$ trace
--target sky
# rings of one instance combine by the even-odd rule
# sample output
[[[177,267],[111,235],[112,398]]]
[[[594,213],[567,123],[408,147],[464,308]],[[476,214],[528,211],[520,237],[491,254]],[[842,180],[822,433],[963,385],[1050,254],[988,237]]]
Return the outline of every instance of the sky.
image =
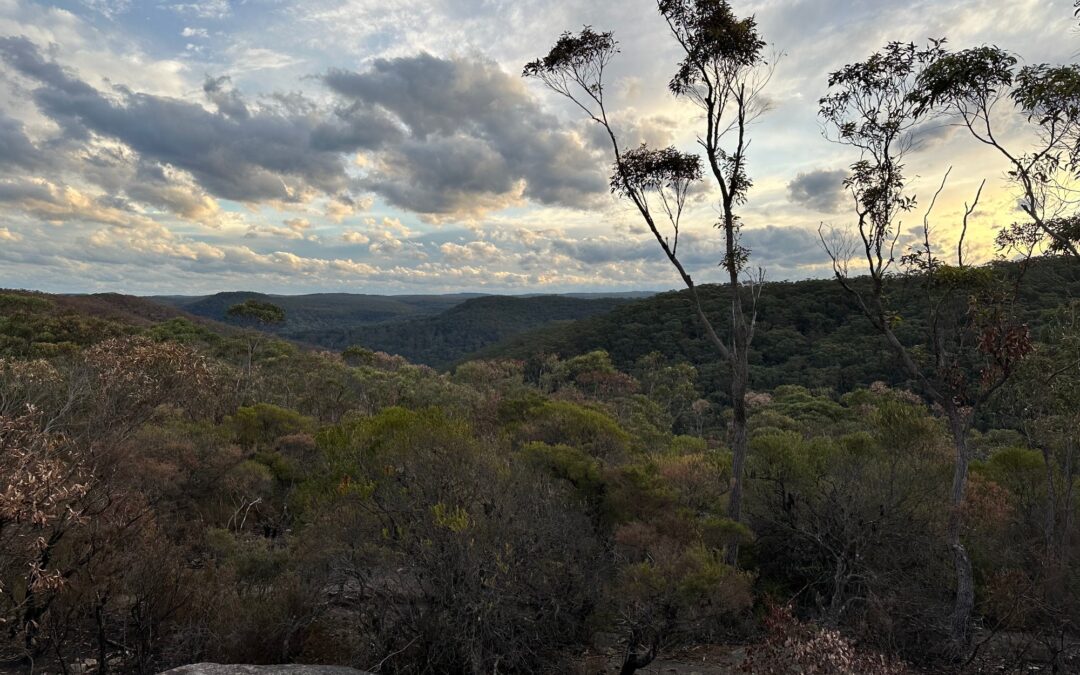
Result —
[[[595,292],[675,288],[679,281],[635,212],[607,190],[611,154],[602,137],[564,100],[520,76],[523,64],[545,53],[561,32],[586,26],[613,31],[621,49],[608,74],[609,107],[624,146],[644,142],[693,150],[701,120],[692,106],[669,96],[666,85],[680,56],[652,0],[74,0],[63,2],[0,1],[0,287],[66,292],[197,294],[221,291],[411,293],[472,291],[496,293]],[[826,276],[830,270],[816,230],[850,225],[851,207],[840,186],[852,152],[825,139],[816,112],[830,71],[864,58],[888,42],[946,37],[953,48],[996,43],[1030,62],[1071,62],[1080,47],[1070,0],[758,0],[732,3],[738,15],[754,15],[777,60],[766,94],[772,109],[752,127],[749,168],[754,184],[742,213],[744,242],[771,281]],[[950,126],[929,129],[907,168],[925,204],[950,165],[953,171],[930,219],[942,244],[953,246],[963,208],[983,179],[988,182],[969,232],[969,258],[988,260],[997,226],[1017,217],[1001,159]],[[679,246],[688,269],[699,283],[720,280],[716,193],[707,185],[695,191]],[[906,242],[922,221],[921,211],[904,224]]]

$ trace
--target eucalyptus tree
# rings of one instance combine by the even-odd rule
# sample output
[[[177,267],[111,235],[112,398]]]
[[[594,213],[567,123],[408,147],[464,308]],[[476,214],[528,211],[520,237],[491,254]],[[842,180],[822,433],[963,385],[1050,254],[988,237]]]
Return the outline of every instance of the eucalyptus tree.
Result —
[[[687,289],[695,313],[711,345],[730,370],[730,393],[733,416],[729,434],[734,466],[727,514],[733,521],[741,520],[744,468],[748,446],[746,396],[749,384],[748,353],[754,336],[757,301],[763,273],[749,274],[749,250],[740,242],[741,211],[752,183],[747,171],[749,127],[768,107],[761,93],[773,73],[754,17],[738,18],[726,0],[659,0],[657,7],[683,55],[668,86],[671,94],[700,108],[704,125],[696,138],[706,158],[671,147],[659,149],[642,145],[626,149],[621,143],[608,106],[606,72],[619,50],[612,33],[585,28],[578,33],[563,33],[547,55],[526,65],[522,75],[540,79],[548,88],[572,101],[587,118],[602,128],[610,142],[613,164],[611,192],[631,202]],[[719,193],[719,229],[723,242],[722,266],[730,292],[731,318],[729,330],[718,328],[718,317],[708,316],[680,248],[680,231],[691,188],[707,174]],[[728,543],[725,559],[732,565],[737,561],[738,542]]]
[[[254,357],[265,336],[262,332],[271,326],[281,324],[286,318],[285,310],[274,304],[253,299],[249,299],[229,307],[226,312],[227,316],[235,320],[248,328],[247,337],[247,351],[244,372],[249,384],[252,374]]]
[[[1016,56],[999,47],[990,45],[952,52],[942,51],[921,73],[915,98],[921,111],[946,114],[968,130],[973,138],[998,152],[1008,163],[1008,178],[1018,188],[1020,208],[1031,220],[1003,230],[999,241],[1010,243],[1034,236],[1045,240],[1049,251],[1080,258],[1080,193],[1076,184],[1080,174],[1080,64],[1060,65],[1036,64],[1019,66]],[[1018,126],[1013,118],[1018,115],[1022,122]],[[1010,133],[1017,125],[1020,133]]]
[[[911,379],[943,413],[954,445],[954,467],[946,535],[956,574],[956,595],[948,630],[956,655],[966,650],[974,601],[973,565],[962,540],[964,500],[970,459],[968,437],[977,411],[1000,388],[1032,346],[1027,327],[1015,321],[1010,306],[1016,290],[987,267],[973,267],[964,260],[964,240],[982,192],[982,184],[971,203],[965,205],[954,263],[944,260],[931,221],[932,210],[948,178],[948,171],[923,217],[920,236],[906,255],[898,255],[903,218],[918,207],[905,172],[905,159],[915,147],[913,132],[926,121],[928,110],[922,103],[921,77],[944,53],[941,42],[932,42],[925,48],[895,42],[861,62],[848,65],[830,75],[828,94],[820,100],[820,115],[831,139],[859,150],[845,184],[854,204],[855,236],[821,230],[821,239],[831,259],[835,277],[882,336]],[[921,288],[920,316],[901,316],[888,299],[901,269]],[[848,266],[858,259],[867,279],[853,279]],[[908,327],[901,339],[902,324],[924,327],[921,332]]]

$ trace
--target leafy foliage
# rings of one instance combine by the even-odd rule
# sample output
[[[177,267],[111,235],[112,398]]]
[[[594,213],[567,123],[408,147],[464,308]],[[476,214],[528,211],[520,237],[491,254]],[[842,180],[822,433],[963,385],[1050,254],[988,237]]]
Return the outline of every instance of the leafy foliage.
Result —
[[[744,522],[727,518],[732,472],[721,405],[703,407],[694,388],[709,379],[683,358],[669,359],[654,348],[632,359],[594,349],[563,358],[467,362],[446,375],[384,353],[356,348],[345,357],[269,340],[254,357],[246,392],[235,390],[236,377],[247,368],[243,336],[166,316],[158,323],[112,321],[62,353],[45,358],[20,355],[0,360],[0,593],[3,659],[58,664],[105,658],[116,672],[152,672],[193,660],[339,663],[399,673],[563,670],[595,631],[612,632],[633,659],[703,641],[755,640],[765,597],[796,598],[791,640],[768,637],[751,650],[756,665],[787,657],[856,668],[886,667],[872,652],[932,663],[942,649],[951,579],[940,545],[949,461],[944,423],[917,395],[879,383],[839,396],[822,387],[776,386],[749,394],[751,441]],[[1038,406],[1037,418],[972,437],[975,461],[965,530],[976,566],[981,619],[1043,641],[1074,620],[1080,589],[1064,570],[1076,555],[1076,503],[1065,486],[1075,484],[1074,318],[1065,308],[1042,312],[1033,300],[1035,355],[1005,395]],[[652,299],[635,310],[643,332],[681,309],[676,293]],[[22,305],[16,326],[48,326],[57,299]],[[776,286],[812,298],[825,287],[809,282]],[[733,541],[741,544],[738,568],[723,560]],[[1034,300],[1059,302],[1049,287],[1040,286]],[[628,304],[603,320],[626,322]],[[1063,647],[1052,658],[1065,665],[1073,656]],[[800,332],[785,334],[797,355]],[[694,343],[682,336],[671,343],[679,350]],[[1061,370],[1048,386],[1039,378]],[[1043,516],[1053,503],[1053,526]]]

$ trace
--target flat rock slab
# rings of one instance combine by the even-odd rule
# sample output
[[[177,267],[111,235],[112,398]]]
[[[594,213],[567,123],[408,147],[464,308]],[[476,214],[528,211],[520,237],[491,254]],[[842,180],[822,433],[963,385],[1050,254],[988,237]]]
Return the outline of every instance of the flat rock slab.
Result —
[[[231,665],[207,663],[199,663],[175,668],[164,672],[159,675],[371,675],[365,672],[346,667],[315,665]]]

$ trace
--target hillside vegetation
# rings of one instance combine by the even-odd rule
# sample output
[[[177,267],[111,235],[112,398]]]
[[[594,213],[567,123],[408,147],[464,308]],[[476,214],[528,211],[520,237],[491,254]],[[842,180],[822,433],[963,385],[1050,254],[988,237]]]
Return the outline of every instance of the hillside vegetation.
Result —
[[[898,386],[909,379],[849,293],[840,293],[834,280],[806,280],[794,282],[773,282],[765,284],[758,304],[757,334],[750,351],[752,387],[765,391],[786,383],[845,392],[880,380]],[[529,359],[541,354],[571,356],[599,349],[607,351],[618,368],[631,371],[642,357],[660,351],[669,360],[689,362],[699,370],[699,394],[723,403],[726,373],[695,316],[686,291],[661,294],[616,307],[611,312],[567,324],[552,326],[524,333],[473,354],[468,358],[500,358]],[[1080,267],[1070,260],[1049,258],[1032,261],[1024,271],[1015,304],[1022,319],[1038,332],[1063,304],[1080,297]],[[921,308],[923,290],[917,277],[898,280],[903,284],[892,299],[904,322],[897,326],[898,335],[909,345],[918,343],[926,328]],[[728,320],[729,290],[721,285],[699,286],[703,306],[721,329]],[[1016,263],[995,263],[992,268],[999,277],[1014,280],[1021,271]]]
[[[451,365],[469,354],[534,328],[605,313],[627,299],[649,294],[631,293],[608,296],[596,294],[518,296],[479,296],[464,294],[417,296],[384,296],[349,294],[324,294],[277,296],[248,292],[229,292],[203,297],[162,296],[151,299],[195,315],[240,326],[244,321],[227,314],[230,307],[247,300],[273,303],[285,310],[285,321],[263,327],[284,338],[336,350],[355,345],[404,356],[414,362],[442,368]]]
[[[191,314],[219,321],[234,323],[227,313],[230,307],[245,300],[256,300],[273,303],[286,311],[286,322],[273,328],[279,335],[288,336],[304,331],[311,333],[326,329],[333,330],[436,314],[475,296],[470,294],[389,296],[343,293],[325,293],[301,295],[271,295],[254,292],[239,291],[218,293],[210,296],[157,296],[148,299],[177,307]]]
[[[160,310],[142,301],[7,292],[0,329],[0,660],[56,672],[91,659],[117,672],[148,673],[194,661],[335,663],[388,673],[587,672],[585,652],[595,635],[611,635],[618,646],[603,659],[709,643],[749,643],[744,669],[841,659],[853,673],[900,673],[947,662],[952,562],[944,540],[951,466],[948,434],[940,414],[905,389],[874,381],[838,390],[785,384],[753,392],[746,520],[739,524],[724,516],[732,472],[725,407],[700,397],[702,374],[688,362],[649,352],[627,373],[604,350],[520,360],[475,360],[444,373],[372,350],[316,351]],[[1075,668],[1077,643],[1063,631],[1080,615],[1077,524],[1075,443],[1080,306],[1066,304],[1037,313],[1048,336],[994,404],[996,425],[972,433],[973,462],[966,537],[975,562],[982,645],[969,665],[973,672],[1031,662]],[[655,316],[620,304],[606,317],[572,325],[652,324],[679,296],[666,294],[637,307],[659,307]],[[773,287],[821,297],[809,311],[817,340],[830,339],[825,286],[810,282]],[[869,353],[876,349],[851,318],[846,348]],[[733,541],[741,544],[737,568],[722,558]]]
[[[585,299],[561,296],[514,297],[508,296],[487,296],[468,300],[434,316],[348,328],[300,331],[290,335],[295,339],[335,349],[356,345],[403,356],[414,362],[445,369],[465,356],[512,337],[539,328],[607,313],[627,301],[617,298]]]

